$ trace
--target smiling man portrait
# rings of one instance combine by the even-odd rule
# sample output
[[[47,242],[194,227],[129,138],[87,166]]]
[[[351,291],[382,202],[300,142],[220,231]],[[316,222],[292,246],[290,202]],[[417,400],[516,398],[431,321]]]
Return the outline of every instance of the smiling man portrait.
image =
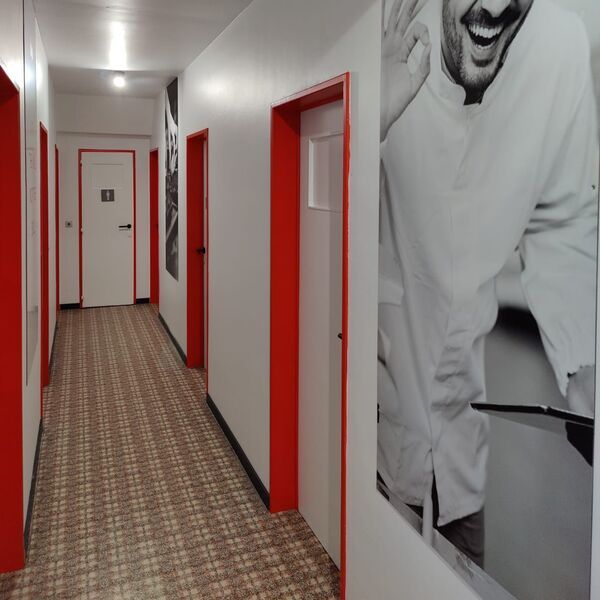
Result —
[[[396,0],[383,12],[381,107],[381,159],[378,354],[378,479],[383,493],[420,513],[428,495],[433,498],[435,527],[457,548],[480,567],[484,565],[484,515],[489,419],[470,404],[485,402],[484,343],[498,316],[496,278],[516,250],[521,265],[520,284],[528,310],[536,321],[557,386],[572,411],[590,416],[594,408],[596,262],[599,149],[588,35],[579,16],[550,0],[420,0]]]

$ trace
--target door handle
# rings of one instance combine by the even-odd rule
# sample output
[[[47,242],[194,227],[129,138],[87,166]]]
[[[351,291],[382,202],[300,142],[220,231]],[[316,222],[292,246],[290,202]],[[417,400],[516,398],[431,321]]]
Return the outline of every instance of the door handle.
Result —
[[[131,223],[126,225],[120,225],[117,227],[121,230],[128,229],[129,231],[132,227]]]
[[[342,333],[338,333],[337,337],[341,340],[343,339]]]
[[[206,254],[206,248],[204,247],[199,247],[201,248],[196,248],[196,252],[199,254]]]

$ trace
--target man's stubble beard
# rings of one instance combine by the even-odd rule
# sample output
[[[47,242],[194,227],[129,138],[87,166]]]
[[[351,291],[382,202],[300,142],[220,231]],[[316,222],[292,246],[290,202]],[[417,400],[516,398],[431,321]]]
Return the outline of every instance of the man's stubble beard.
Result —
[[[446,61],[446,66],[448,70],[453,76],[454,79],[459,79],[456,83],[465,89],[466,96],[466,103],[480,102],[486,90],[495,78],[502,65],[502,61],[498,60],[496,66],[493,71],[482,70],[482,74],[478,77],[470,75],[465,63],[464,48],[461,37],[456,28],[454,17],[450,14],[449,5],[449,0],[444,0],[442,12],[442,35],[446,40],[447,46],[454,69],[448,64],[444,55],[442,46],[442,60]],[[472,102],[468,102],[471,98]]]
[[[454,68],[454,74],[447,62],[442,49],[442,58],[447,69],[452,75],[456,83],[464,88],[466,96],[465,104],[471,104],[481,102],[487,89],[493,82],[504,64],[507,52],[524,22],[531,7],[527,11],[502,48],[498,52],[494,65],[487,68],[481,68],[478,76],[469,74],[466,64],[462,39],[455,26],[455,21],[449,10],[450,0],[443,0],[442,15],[442,35],[447,41],[447,46]],[[473,69],[479,69],[474,64]]]

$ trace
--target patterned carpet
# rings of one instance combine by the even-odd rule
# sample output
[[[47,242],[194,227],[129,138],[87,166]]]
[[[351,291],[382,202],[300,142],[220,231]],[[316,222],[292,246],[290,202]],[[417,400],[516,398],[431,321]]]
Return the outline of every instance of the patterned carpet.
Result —
[[[338,597],[338,571],[298,513],[270,515],[255,492],[204,401],[205,388],[201,372],[186,369],[158,321],[155,309],[148,305],[128,307],[61,311],[50,387],[46,391],[44,425],[27,568],[17,573],[0,575],[0,599],[140,599],[322,599]]]

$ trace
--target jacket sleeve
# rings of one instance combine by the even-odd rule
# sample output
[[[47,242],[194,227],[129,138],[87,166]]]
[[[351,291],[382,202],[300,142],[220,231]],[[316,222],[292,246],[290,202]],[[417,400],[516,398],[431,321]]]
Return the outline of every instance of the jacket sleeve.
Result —
[[[555,157],[551,171],[519,247],[524,269],[522,275],[523,289],[529,306],[538,324],[546,353],[555,373],[561,393],[566,396],[569,375],[595,362],[598,194],[599,153],[596,108],[590,69],[588,68],[582,84],[566,120],[562,142]]]

